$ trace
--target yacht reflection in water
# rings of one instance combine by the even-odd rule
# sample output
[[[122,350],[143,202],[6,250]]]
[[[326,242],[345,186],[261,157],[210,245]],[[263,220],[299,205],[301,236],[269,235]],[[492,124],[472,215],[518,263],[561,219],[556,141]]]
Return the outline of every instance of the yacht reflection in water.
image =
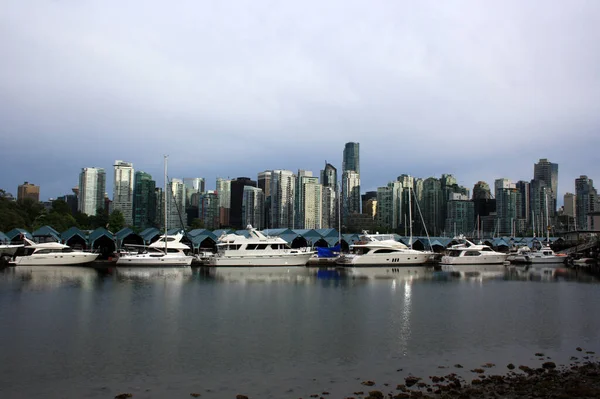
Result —
[[[21,265],[5,269],[3,273],[9,273],[19,278],[26,283],[24,286],[37,289],[52,289],[59,288],[63,286],[82,286],[91,285],[98,276],[98,272],[94,268],[70,266],[26,266]]]
[[[157,267],[119,267],[115,268],[115,273],[118,279],[142,280],[146,279],[163,278],[173,279],[184,278],[188,278],[193,275],[191,268],[185,266],[179,267],[174,267],[170,266],[165,268]]]
[[[252,266],[250,267],[201,267],[197,269],[197,273],[201,278],[209,280],[236,281],[253,281],[274,282],[278,281],[297,282],[305,282],[311,280],[315,275],[315,271],[305,267],[270,267]]]

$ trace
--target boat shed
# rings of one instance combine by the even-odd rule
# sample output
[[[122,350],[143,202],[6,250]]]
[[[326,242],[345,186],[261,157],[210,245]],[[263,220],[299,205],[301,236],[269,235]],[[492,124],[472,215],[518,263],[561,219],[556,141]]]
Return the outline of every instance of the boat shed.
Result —
[[[317,242],[323,238],[315,229],[294,229],[293,232],[301,236],[306,240],[308,244],[307,246],[315,246]]]
[[[225,235],[233,233],[235,231],[232,229],[217,229],[219,230],[214,230],[213,233],[217,238],[217,239],[223,235]]]
[[[155,241],[159,239],[161,234],[159,230],[158,229],[153,227],[150,227],[143,230],[143,231],[139,233],[139,236],[142,237],[144,245],[148,245]]]
[[[95,230],[91,232],[88,239],[89,243],[91,249],[97,250],[101,253],[100,257],[106,259],[112,255],[116,250],[116,244],[114,236],[111,232],[104,228],[100,227]]]
[[[196,229],[187,233],[188,238],[191,242],[193,251],[197,252],[201,250],[215,250],[216,244],[218,237],[214,233],[209,230],[205,229]]]
[[[86,234],[83,231],[76,227],[72,227],[67,230],[61,234],[61,239],[64,244],[77,249],[87,249],[88,245],[88,242]]]
[[[140,235],[136,233],[129,227],[125,227],[116,233],[115,236],[117,247],[120,248],[126,245],[144,245],[144,239]]]
[[[16,228],[13,229],[6,233],[6,235],[11,242],[11,243],[16,244],[16,243],[21,244],[23,240],[22,241],[21,235],[22,235],[32,240],[33,238],[31,234],[32,233],[30,233],[24,229]]]
[[[60,233],[50,226],[45,225],[41,227],[32,233],[33,238],[37,242],[42,242],[53,241],[60,242],[61,238]]]
[[[0,243],[9,243],[10,241],[10,240],[7,235],[6,235],[2,232],[0,232]]]
[[[315,229],[315,230],[321,237],[325,238],[329,238],[333,237],[337,238],[339,237],[339,233],[338,230],[329,228],[331,229]]]

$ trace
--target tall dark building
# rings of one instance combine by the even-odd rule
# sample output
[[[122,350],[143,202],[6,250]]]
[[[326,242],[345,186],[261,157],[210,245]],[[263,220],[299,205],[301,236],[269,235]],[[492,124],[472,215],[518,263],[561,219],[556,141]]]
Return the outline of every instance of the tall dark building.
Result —
[[[585,175],[581,175],[579,178],[575,179],[576,201],[576,221],[578,230],[586,230],[590,229],[588,222],[588,214],[592,212],[596,211],[597,195],[597,191],[593,185],[593,180],[589,178]]]
[[[231,181],[231,200],[229,218],[229,223],[232,228],[242,229],[246,227],[243,222],[243,211],[242,213],[244,188],[246,186],[257,187],[257,182],[247,177],[239,177]]]
[[[472,198],[474,205],[474,221],[479,229],[483,231],[494,231],[493,220],[492,223],[492,227],[487,229],[485,227],[484,218],[488,218],[491,214],[496,212],[496,199],[492,198],[490,187],[486,182],[480,181],[474,185]]]
[[[343,153],[342,171],[354,171],[360,174],[359,148],[359,143],[349,142],[345,144],[345,147]]]
[[[329,187],[333,188],[336,193],[338,184],[337,179],[337,170],[332,164],[325,162],[325,168],[321,171],[320,175],[321,183],[324,187]]]
[[[155,226],[157,217],[156,212],[156,195],[155,191],[156,187],[156,182],[153,180],[151,175],[142,171],[135,171],[133,201],[133,223],[136,228],[143,229],[150,227]]]
[[[558,175],[558,164],[549,162],[547,159],[540,159],[538,163],[534,164],[534,180],[539,180],[544,182],[546,187],[551,190],[548,194],[549,200],[548,204],[549,212],[549,217],[555,216],[557,207],[557,197]]]

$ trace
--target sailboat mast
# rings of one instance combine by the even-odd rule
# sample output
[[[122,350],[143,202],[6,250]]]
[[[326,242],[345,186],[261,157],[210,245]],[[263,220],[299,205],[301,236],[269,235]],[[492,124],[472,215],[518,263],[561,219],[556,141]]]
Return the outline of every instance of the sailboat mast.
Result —
[[[409,246],[412,250],[412,240],[413,236],[412,221],[412,212],[411,193],[411,186],[409,186],[409,196],[408,200],[409,216],[409,229],[410,233]]]
[[[167,211],[168,213],[167,198],[168,185],[167,176],[167,169],[168,155],[164,155],[164,186],[165,186],[163,195],[164,197],[164,235],[165,251],[165,255],[167,252]]]
[[[546,219],[547,243],[548,247],[550,244],[549,235],[550,229],[549,220],[548,203],[547,194],[545,190],[544,191],[545,208],[546,214]]]

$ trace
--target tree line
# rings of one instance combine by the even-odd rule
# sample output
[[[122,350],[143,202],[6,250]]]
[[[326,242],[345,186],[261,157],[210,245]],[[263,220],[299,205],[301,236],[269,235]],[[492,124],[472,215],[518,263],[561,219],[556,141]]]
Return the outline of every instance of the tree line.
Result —
[[[63,232],[72,227],[76,227],[82,230],[93,230],[99,227],[103,227],[113,232],[117,232],[126,226],[123,214],[118,210],[113,211],[110,215],[106,209],[98,207],[97,214],[92,216],[79,212],[72,214],[70,207],[64,200],[54,200],[50,209],[48,209],[41,203],[29,198],[22,199],[15,201],[8,197],[6,192],[0,189],[0,231],[7,232],[15,228],[21,228],[26,230],[32,232],[44,226],[50,226],[59,232]]]

